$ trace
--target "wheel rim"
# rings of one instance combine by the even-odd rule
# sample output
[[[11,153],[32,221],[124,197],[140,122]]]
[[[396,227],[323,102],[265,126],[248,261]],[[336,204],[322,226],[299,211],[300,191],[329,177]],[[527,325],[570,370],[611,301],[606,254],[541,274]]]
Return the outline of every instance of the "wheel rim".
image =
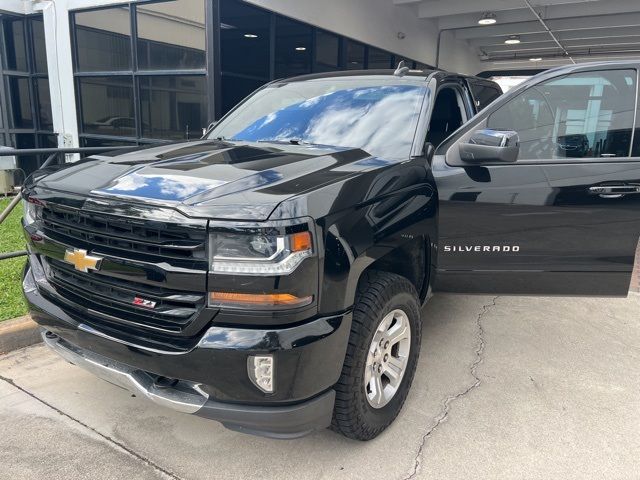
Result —
[[[374,408],[381,408],[388,404],[398,391],[407,367],[411,342],[411,330],[408,316],[404,311],[397,309],[387,314],[380,323],[375,332],[367,354],[364,379],[364,386],[368,403]]]

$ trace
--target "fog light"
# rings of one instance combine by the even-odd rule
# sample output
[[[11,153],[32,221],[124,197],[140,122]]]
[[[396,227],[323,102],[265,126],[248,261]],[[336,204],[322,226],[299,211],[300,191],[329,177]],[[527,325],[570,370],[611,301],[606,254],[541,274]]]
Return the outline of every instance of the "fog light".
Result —
[[[259,389],[266,393],[274,393],[274,361],[272,355],[263,355],[261,356],[249,356],[248,361],[248,373],[251,380]]]

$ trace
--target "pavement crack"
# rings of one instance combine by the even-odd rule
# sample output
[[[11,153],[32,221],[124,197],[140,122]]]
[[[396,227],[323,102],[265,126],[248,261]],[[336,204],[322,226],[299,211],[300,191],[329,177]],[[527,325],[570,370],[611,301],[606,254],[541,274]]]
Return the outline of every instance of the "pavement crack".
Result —
[[[96,429],[54,406],[18,384],[12,379],[0,375],[0,380],[5,382],[24,393],[38,402],[85,428],[91,431],[113,446],[124,451],[152,468],[158,472],[173,480],[183,480],[182,478],[157,464],[148,458],[141,455],[125,445],[109,436],[102,433]]]
[[[436,430],[448,417],[452,403],[468,394],[473,390],[480,386],[481,380],[477,373],[477,369],[484,359],[485,342],[484,333],[484,329],[482,325],[482,319],[491,307],[494,307],[499,296],[495,296],[489,304],[484,304],[476,317],[477,335],[477,347],[475,353],[475,359],[471,365],[469,372],[474,379],[473,383],[462,391],[450,396],[446,397],[442,405],[442,409],[439,415],[435,418],[435,422],[431,426],[422,436],[420,445],[414,458],[414,464],[411,474],[402,480],[412,480],[416,478],[422,461],[422,456],[428,439],[433,435]]]

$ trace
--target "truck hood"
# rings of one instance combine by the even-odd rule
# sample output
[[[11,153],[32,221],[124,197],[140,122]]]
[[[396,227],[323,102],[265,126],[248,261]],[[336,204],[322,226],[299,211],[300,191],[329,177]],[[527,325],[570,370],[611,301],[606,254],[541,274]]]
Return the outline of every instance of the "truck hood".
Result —
[[[93,198],[108,199],[173,207],[190,216],[211,218],[265,221],[277,206],[286,199],[369,170],[384,167],[390,163],[371,156],[362,150],[321,146],[236,142],[203,140],[177,144],[166,144],[129,151],[93,156],[79,162],[65,165],[52,171],[42,171],[31,179],[31,186]]]

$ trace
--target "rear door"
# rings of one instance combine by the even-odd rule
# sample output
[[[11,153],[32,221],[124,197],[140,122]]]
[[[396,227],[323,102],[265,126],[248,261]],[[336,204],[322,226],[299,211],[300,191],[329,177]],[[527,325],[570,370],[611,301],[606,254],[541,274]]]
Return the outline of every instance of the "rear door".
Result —
[[[548,73],[507,95],[480,114],[438,149],[432,163],[440,204],[439,219],[438,272],[435,289],[454,292],[601,295],[626,295],[640,233],[640,144],[636,127],[638,115],[638,65],[622,65],[597,68],[580,67],[557,73]],[[461,157],[459,146],[506,132],[519,135],[519,151],[513,163],[490,159]]]

